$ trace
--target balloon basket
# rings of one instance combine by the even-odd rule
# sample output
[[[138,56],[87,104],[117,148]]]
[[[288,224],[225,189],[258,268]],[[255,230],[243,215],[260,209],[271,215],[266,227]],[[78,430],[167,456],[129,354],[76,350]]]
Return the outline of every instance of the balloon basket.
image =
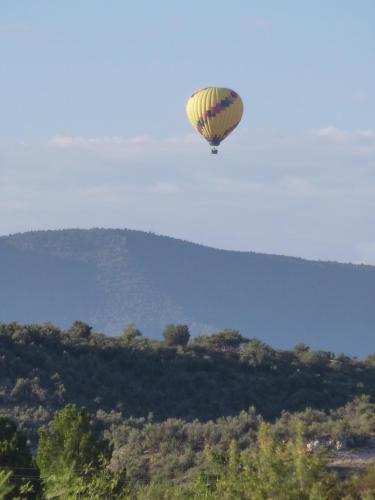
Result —
[[[211,150],[211,153],[216,155],[217,153],[218,155],[218,148],[217,150],[214,146]]]

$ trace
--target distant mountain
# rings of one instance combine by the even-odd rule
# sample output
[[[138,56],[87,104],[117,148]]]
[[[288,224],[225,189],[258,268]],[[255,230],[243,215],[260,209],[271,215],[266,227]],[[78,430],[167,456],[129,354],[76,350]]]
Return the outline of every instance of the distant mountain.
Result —
[[[282,256],[219,250],[171,238],[133,230],[103,229],[81,230],[39,231],[0,237],[0,321],[32,323],[49,321],[64,328],[75,320],[80,319],[109,334],[118,334],[127,323],[134,322],[148,336],[159,337],[166,323],[188,323],[193,333],[206,333],[225,328],[239,329],[244,336],[257,337],[277,347],[289,347],[302,341],[313,347],[361,356],[375,352],[375,267],[327,262],[318,262]]]

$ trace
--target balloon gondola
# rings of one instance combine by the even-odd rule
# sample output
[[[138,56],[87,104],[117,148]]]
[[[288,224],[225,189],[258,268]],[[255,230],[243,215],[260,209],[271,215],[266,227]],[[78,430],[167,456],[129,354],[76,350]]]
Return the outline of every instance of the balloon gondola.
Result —
[[[209,143],[212,147],[211,151],[213,155],[218,153],[217,146],[236,128],[240,121],[243,113],[243,104],[239,95],[231,89],[218,87],[207,87],[197,91],[192,94],[187,103],[186,110],[188,118],[191,124]]]

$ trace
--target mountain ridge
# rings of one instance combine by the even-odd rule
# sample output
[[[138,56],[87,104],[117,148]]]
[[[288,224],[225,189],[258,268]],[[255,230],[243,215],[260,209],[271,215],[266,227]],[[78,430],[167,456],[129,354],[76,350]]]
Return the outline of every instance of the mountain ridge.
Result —
[[[189,324],[193,334],[206,333],[225,328],[235,328],[248,337],[258,337],[278,347],[290,347],[295,343],[302,341],[317,348],[365,356],[375,350],[373,330],[375,315],[372,299],[375,295],[375,267],[370,265],[323,261],[312,261],[298,257],[219,249],[171,237],[129,229],[92,228],[33,231],[0,237],[0,321],[40,322],[50,321],[63,328],[76,319],[87,320],[95,329],[118,335],[127,323],[134,322],[148,335],[159,338],[165,323],[177,322]]]
[[[131,233],[139,233],[167,239],[207,249],[230,253],[260,255],[266,257],[278,257],[284,259],[299,260],[297,261],[320,263],[335,264],[349,266],[375,268],[375,264],[358,263],[347,261],[341,261],[326,259],[312,259],[305,257],[283,254],[245,250],[232,249],[222,248],[189,240],[151,231],[132,229],[134,228],[125,228],[115,227],[111,228],[107,227],[94,226],[89,228],[73,228],[75,227],[58,229],[38,229],[0,235],[0,240],[17,237],[22,237],[23,235],[65,232],[72,232],[109,231],[125,231]]]

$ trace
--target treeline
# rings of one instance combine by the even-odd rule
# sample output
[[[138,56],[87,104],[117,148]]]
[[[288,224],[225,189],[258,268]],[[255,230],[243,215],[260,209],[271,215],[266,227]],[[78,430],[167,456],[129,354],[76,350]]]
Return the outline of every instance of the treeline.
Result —
[[[296,412],[309,407],[321,410],[329,410],[340,407],[362,394],[375,396],[375,356],[360,360],[323,351],[315,351],[300,343],[292,350],[276,350],[257,339],[246,339],[238,331],[228,330],[211,335],[191,338],[186,325],[167,325],[161,341],[148,339],[133,325],[129,325],[117,338],[93,332],[87,324],[78,321],[64,332],[50,324],[36,325],[0,324],[0,408],[3,413],[12,414],[24,429],[36,429],[50,420],[54,412],[71,403],[86,407],[91,414],[118,412],[124,417],[145,417],[151,413],[155,422],[174,417],[190,421],[197,419],[203,421],[236,414],[253,406],[265,419],[274,419],[284,411]]]
[[[341,435],[343,430],[365,440],[375,434],[374,406],[363,396],[330,415],[311,410],[298,414],[285,414],[273,424],[267,423],[253,411],[243,412],[238,416],[206,423],[175,421],[170,419],[165,422],[156,424],[144,419],[129,419],[120,425],[113,424],[111,430],[103,434],[84,409],[71,404],[56,413],[49,425],[38,430],[38,444],[33,458],[25,436],[9,418],[0,417],[0,499],[129,499],[140,500],[215,499],[264,500],[268,499],[289,500],[370,500],[375,496],[375,466],[340,473],[329,463],[333,452],[326,449],[309,451],[307,444],[309,439],[329,430],[332,437]],[[115,449],[123,441],[123,447]]]

